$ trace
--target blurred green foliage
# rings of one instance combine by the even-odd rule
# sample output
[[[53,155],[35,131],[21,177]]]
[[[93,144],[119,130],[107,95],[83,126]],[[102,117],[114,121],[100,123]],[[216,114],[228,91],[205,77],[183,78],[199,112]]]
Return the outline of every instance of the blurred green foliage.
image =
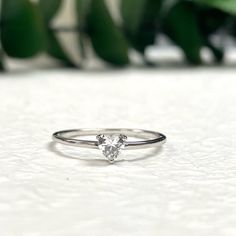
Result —
[[[223,32],[234,37],[236,36],[236,0],[120,0],[119,10],[117,9],[120,14],[122,21],[116,23],[105,0],[75,0],[78,24],[75,30],[78,37],[78,45],[82,59],[86,59],[86,54],[85,45],[89,45],[85,41],[90,41],[96,55],[109,64],[116,66],[124,66],[130,64],[129,53],[129,49],[134,49],[141,54],[145,62],[149,62],[145,56],[145,49],[149,46],[155,44],[155,38],[160,33],[165,35],[182,50],[188,63],[193,64],[202,64],[201,51],[202,47],[207,47],[211,51],[214,58],[214,62],[222,62],[224,57],[224,49],[213,40],[212,36],[218,32]],[[2,0],[0,24],[1,28],[0,35],[1,42],[0,55],[0,70],[4,70],[4,59],[5,55],[15,58],[30,58],[41,52],[46,52],[52,57],[58,60],[65,66],[78,66],[69,58],[57,37],[57,33],[60,29],[52,28],[51,22],[62,6],[63,0],[38,0],[38,2],[27,0]]]

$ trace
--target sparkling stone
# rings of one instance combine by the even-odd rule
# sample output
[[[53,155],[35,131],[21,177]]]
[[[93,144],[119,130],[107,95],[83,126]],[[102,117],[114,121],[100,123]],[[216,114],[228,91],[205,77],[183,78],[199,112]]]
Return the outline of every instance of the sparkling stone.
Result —
[[[109,135],[101,134],[96,137],[98,141],[98,146],[99,148],[107,159],[111,162],[114,162],[115,160],[118,156],[120,152],[120,148],[121,149],[125,147],[125,142],[127,138],[125,135],[119,134],[115,134]]]

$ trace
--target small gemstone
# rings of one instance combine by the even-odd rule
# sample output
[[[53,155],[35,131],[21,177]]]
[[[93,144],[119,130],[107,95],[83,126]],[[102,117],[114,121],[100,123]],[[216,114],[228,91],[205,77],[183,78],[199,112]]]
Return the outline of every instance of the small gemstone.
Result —
[[[120,149],[123,149],[125,146],[125,142],[127,138],[125,135],[119,134],[114,134],[110,135],[100,134],[101,135],[97,135],[98,145],[99,149],[101,150],[103,154],[110,162],[114,162],[120,153]]]

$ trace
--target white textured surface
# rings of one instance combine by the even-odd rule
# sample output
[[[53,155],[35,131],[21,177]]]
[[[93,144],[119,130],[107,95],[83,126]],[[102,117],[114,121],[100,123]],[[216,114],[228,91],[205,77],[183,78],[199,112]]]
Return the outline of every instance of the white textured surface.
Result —
[[[200,69],[138,70],[132,69],[121,71],[100,72],[54,71],[15,73],[0,76],[0,126],[1,130],[0,147],[0,236],[92,236],[96,235],[129,236],[210,236],[236,236],[236,150],[235,146],[236,134],[236,81],[234,69]],[[167,135],[168,141],[162,150],[158,155],[142,159],[142,153],[132,154],[139,156],[140,160],[118,162],[112,166],[101,160],[82,160],[88,158],[99,158],[101,153],[87,150],[61,149],[61,154],[53,152],[50,144],[51,133],[58,130],[77,127],[133,127],[158,130]]]

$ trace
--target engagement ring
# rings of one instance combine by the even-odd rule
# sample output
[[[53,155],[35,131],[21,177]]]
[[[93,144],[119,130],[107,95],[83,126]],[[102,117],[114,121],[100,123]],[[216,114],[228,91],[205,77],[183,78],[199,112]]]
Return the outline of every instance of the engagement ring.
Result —
[[[67,145],[80,147],[85,148],[100,149],[109,162],[112,163],[116,160],[121,150],[126,149],[128,150],[133,149],[137,149],[150,148],[157,147],[163,144],[166,140],[166,136],[160,133],[152,131],[139,129],[76,129],[72,130],[67,130],[61,131],[54,133],[52,137],[54,141]]]

